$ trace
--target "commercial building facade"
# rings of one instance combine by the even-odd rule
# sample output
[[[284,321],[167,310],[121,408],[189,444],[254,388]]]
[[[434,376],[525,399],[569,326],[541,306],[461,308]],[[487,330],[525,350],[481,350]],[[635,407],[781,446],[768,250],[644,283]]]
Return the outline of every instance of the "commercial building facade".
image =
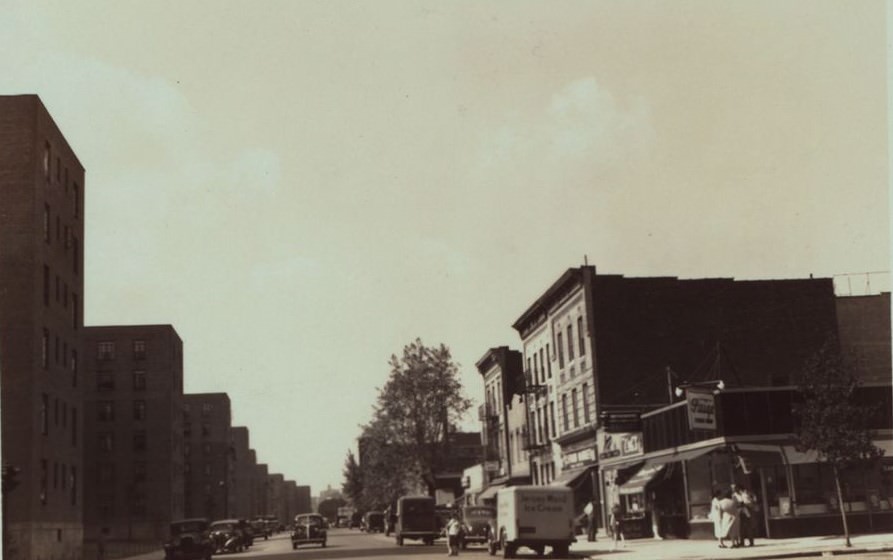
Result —
[[[83,323],[84,168],[37,95],[0,96],[0,270],[0,370],[2,374],[2,452],[4,465],[17,470],[18,486],[4,496],[4,518],[9,540],[4,543],[3,558],[42,559],[80,558],[83,535],[83,424],[80,333]]]
[[[183,517],[185,504],[184,491],[184,450],[182,416],[183,382],[183,360],[182,341],[171,325],[140,325],[136,326],[92,326],[84,329],[85,397],[85,465],[88,475],[85,479],[85,539],[95,541],[104,528],[109,539],[156,540],[164,538],[170,521]]]

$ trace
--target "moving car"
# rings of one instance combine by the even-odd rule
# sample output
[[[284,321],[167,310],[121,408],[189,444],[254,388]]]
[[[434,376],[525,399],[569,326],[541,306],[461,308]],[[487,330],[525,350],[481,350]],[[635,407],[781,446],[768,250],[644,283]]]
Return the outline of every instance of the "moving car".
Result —
[[[247,549],[248,545],[247,537],[243,531],[243,524],[241,520],[237,519],[226,519],[214,521],[209,527],[210,538],[213,545],[215,554],[227,552],[241,552]]]
[[[291,536],[292,546],[295,550],[300,544],[319,544],[325,548],[327,541],[327,536],[326,523],[323,517],[318,514],[300,514],[295,517],[293,530]]]
[[[488,547],[489,553],[493,555],[501,548],[504,558],[514,558],[519,547],[526,547],[543,556],[546,546],[552,547],[552,558],[568,558],[570,545],[577,540],[574,534],[574,509],[572,489],[564,487],[538,486],[514,486],[501,489],[497,494],[497,508],[496,531],[491,531]]]
[[[460,538],[460,547],[464,549],[470,543],[476,543],[485,544],[489,541],[489,537],[492,525],[495,525],[496,515],[496,511],[494,508],[485,506],[467,506],[460,509],[460,521],[463,529]]]
[[[397,518],[395,530],[396,545],[402,546],[405,539],[421,540],[425,545],[432,545],[439,534],[437,526],[437,518],[435,512],[435,501],[433,497],[423,496],[404,496],[397,501]]]
[[[209,532],[209,521],[204,518],[192,518],[171,522],[169,529],[169,540],[164,544],[165,560],[210,560],[214,551]]]
[[[384,532],[385,528],[385,522],[384,513],[379,511],[370,511],[365,514],[364,518],[363,527],[365,531],[370,533],[379,532]]]
[[[271,534],[271,530],[267,528],[265,520],[261,518],[257,518],[253,520],[252,519],[251,524],[252,528],[255,538],[260,538],[258,537],[263,536],[264,540],[267,540]]]

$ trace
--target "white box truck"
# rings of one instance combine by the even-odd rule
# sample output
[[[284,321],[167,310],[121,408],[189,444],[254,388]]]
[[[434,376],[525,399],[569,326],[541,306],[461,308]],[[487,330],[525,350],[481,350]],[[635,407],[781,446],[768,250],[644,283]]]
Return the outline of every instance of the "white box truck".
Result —
[[[488,547],[490,555],[495,555],[501,548],[504,558],[513,558],[519,547],[527,547],[542,556],[545,552],[545,547],[551,547],[553,558],[567,558],[571,544],[576,540],[574,534],[574,512],[573,495],[571,489],[565,487],[547,486],[514,486],[499,490],[496,497],[497,506],[496,525],[492,531]]]

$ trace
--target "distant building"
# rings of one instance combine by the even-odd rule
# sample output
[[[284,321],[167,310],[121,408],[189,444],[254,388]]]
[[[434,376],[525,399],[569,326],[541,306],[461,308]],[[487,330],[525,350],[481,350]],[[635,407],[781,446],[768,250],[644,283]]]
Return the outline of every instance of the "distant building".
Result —
[[[88,540],[95,540],[103,528],[108,528],[110,539],[158,540],[165,537],[171,520],[182,518],[184,513],[184,449],[182,415],[183,383],[182,341],[171,325],[140,325],[136,326],[93,326],[84,329],[85,397],[85,471],[94,474],[85,479],[85,535]]]
[[[231,516],[248,518],[253,514],[252,499],[254,477],[255,475],[256,459],[249,447],[249,429],[245,427],[234,427],[231,429],[232,445],[231,467],[232,471],[232,486],[229,497],[232,508]]]
[[[254,507],[255,515],[260,516],[268,515],[273,513],[269,498],[270,486],[268,468],[268,464],[257,464],[255,469],[254,488]]]
[[[2,376],[2,455],[4,464],[17,469],[19,486],[3,497],[9,540],[3,547],[3,559],[81,558],[83,537],[83,482],[86,475],[83,465],[82,353],[80,336],[83,319],[84,168],[37,95],[0,96],[0,305],[0,369]]]
[[[302,486],[298,485],[296,489],[296,513],[310,513],[316,510],[315,509],[311,496],[311,486]]]
[[[278,473],[268,474],[268,479],[269,483],[268,488],[268,502],[269,514],[275,515],[280,523],[286,523],[288,514],[287,507],[287,500],[284,476]]]
[[[184,394],[184,428],[186,467],[185,490],[186,488],[186,517],[206,517],[213,520],[227,518],[235,514],[231,497],[233,481],[232,465],[235,458],[231,433],[231,410],[230,399],[226,393]]]
[[[891,303],[890,292],[885,292],[877,295],[837,297],[836,306],[839,338],[842,351],[854,361],[859,379],[866,383],[885,383],[891,380]]]
[[[342,493],[338,488],[333,488],[328,484],[326,489],[321,491],[319,497],[320,501],[328,499],[343,499]]]

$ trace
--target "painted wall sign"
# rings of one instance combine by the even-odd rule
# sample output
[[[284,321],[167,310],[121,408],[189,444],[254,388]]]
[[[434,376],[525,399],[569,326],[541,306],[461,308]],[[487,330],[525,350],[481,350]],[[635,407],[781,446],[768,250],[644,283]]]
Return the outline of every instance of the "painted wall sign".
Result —
[[[689,425],[689,429],[699,429],[716,430],[716,407],[715,398],[713,392],[709,390],[705,391],[689,389],[686,391]]]

